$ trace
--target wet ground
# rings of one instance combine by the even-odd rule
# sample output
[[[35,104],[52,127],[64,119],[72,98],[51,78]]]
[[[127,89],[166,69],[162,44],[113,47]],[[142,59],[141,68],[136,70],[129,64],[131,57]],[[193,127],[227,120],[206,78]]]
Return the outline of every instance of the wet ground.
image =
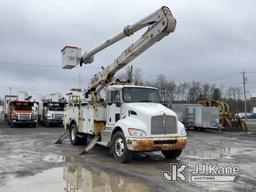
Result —
[[[194,131],[188,131],[188,145],[179,158],[175,161],[166,159],[158,152],[142,154],[136,154],[132,162],[128,164],[120,164],[115,161],[107,149],[99,146],[97,146],[86,155],[79,155],[83,148],[82,146],[72,146],[67,139],[64,144],[57,145],[53,144],[64,131],[62,128],[10,128],[2,125],[0,128],[0,191],[11,192],[15,191],[24,192],[37,191],[60,192],[111,191],[129,191],[133,192],[140,191],[226,191],[256,191],[256,136],[243,133],[237,133],[225,132],[221,134],[213,131],[198,132]],[[195,169],[196,165],[208,165],[215,164],[219,166],[237,166],[240,170],[235,182],[194,182],[190,180],[191,172]],[[171,163],[182,163],[188,166],[187,172],[188,182],[176,182],[178,181],[166,182],[162,177],[162,171],[168,171]]]

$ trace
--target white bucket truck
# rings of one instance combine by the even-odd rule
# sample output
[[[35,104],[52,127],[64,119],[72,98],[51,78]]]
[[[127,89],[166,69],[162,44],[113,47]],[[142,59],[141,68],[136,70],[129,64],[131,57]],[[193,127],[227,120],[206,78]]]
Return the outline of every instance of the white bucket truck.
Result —
[[[151,46],[175,30],[176,21],[168,7],[163,7],[158,10],[147,17],[132,25],[126,26],[123,31],[89,52],[81,53],[81,49],[73,46],[67,46],[62,49],[62,58],[63,68],[70,69],[76,66],[93,62],[95,54],[107,47],[145,27],[149,27],[146,31],[135,43],[131,45],[110,65],[102,69],[103,70],[93,76],[85,93],[84,96],[78,95],[71,96],[65,112],[64,125],[65,129],[69,130],[70,138],[73,145],[90,143],[87,146],[98,144],[109,148],[116,160],[120,162],[127,162],[132,159],[132,154],[136,152],[157,151],[162,151],[163,155],[168,158],[175,158],[179,156],[186,145],[187,141],[186,132],[183,124],[177,120],[177,116],[173,111],[160,104],[159,92],[156,88],[113,80],[114,74]],[[104,90],[105,96],[101,96]]]

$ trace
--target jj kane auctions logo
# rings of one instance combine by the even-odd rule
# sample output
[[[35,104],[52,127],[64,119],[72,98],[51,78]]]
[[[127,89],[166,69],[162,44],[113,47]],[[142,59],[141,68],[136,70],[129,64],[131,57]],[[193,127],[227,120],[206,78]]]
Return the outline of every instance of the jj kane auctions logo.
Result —
[[[168,171],[162,171],[162,177],[165,181],[169,182],[173,181],[184,182],[190,182],[188,181],[195,182],[228,182],[235,181],[238,179],[238,175],[240,170],[239,167],[235,166],[234,167],[230,166],[218,166],[217,164],[199,165],[197,164],[189,175],[187,172],[188,165],[184,164],[170,163],[170,166]],[[187,176],[190,175],[190,177]]]

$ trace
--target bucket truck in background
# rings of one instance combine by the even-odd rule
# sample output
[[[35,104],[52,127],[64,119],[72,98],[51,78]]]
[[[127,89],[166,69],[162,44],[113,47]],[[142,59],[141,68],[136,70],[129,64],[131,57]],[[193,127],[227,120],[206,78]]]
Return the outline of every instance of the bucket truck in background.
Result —
[[[66,97],[63,97],[61,93],[53,93],[43,97],[42,100],[39,105],[39,117],[40,123],[47,127],[49,127],[53,125],[61,126],[63,125],[64,109],[67,102],[65,98]]]

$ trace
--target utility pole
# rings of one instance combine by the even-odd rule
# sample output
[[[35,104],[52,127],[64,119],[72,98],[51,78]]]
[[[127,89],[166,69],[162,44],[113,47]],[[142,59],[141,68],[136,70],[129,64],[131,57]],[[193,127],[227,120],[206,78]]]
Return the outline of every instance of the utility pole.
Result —
[[[246,95],[246,87],[245,87],[247,79],[245,76],[246,71],[245,73],[245,71],[242,72],[243,78],[243,84],[244,98],[244,104],[245,118],[245,123],[247,120],[247,110]]]
[[[10,95],[11,95],[12,87],[9,87],[10,91]]]
[[[131,83],[133,83],[133,65],[131,65],[130,68],[130,75],[129,73],[130,77],[129,78]]]

